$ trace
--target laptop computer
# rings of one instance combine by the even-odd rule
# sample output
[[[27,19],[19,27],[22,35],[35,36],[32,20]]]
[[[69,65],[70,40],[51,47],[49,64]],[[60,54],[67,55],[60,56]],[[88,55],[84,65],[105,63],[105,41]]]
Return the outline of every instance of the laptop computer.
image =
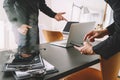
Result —
[[[71,24],[74,23],[80,23],[78,22],[72,21],[68,21],[65,26],[62,33],[64,34],[68,34],[70,29]]]
[[[81,46],[82,42],[83,44],[83,39],[85,35],[85,34],[94,29],[95,25],[95,22],[87,22],[83,23],[73,23],[70,28],[70,32],[68,38],[68,39],[58,41],[52,42],[50,44],[63,47],[70,47],[74,45],[72,44],[76,44],[80,46]]]

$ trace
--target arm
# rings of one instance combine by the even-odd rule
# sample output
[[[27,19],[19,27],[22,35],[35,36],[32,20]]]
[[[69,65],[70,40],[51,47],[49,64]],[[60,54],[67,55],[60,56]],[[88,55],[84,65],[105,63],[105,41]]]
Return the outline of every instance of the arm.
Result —
[[[115,33],[104,41],[93,47],[93,51],[97,54],[101,55],[102,57],[106,59],[110,57],[120,51],[120,33],[116,33],[115,31]]]
[[[66,21],[68,20],[61,15],[65,14],[65,12],[57,13],[53,12],[45,3],[45,0],[41,0],[39,3],[39,8],[42,12],[51,17],[56,19],[58,21],[64,20]]]
[[[94,46],[93,46],[88,42],[84,42],[84,45],[81,47],[73,46],[82,53],[92,55],[93,54],[97,54],[101,55],[104,59],[107,59],[114,55],[120,51],[120,33],[114,32],[114,34],[105,40],[98,44]]]
[[[110,35],[112,35],[115,31],[115,27],[116,25],[114,21],[112,24],[107,27],[108,33]]]
[[[120,34],[120,33],[116,33],[115,30],[115,26],[116,26],[115,22],[113,23],[109,26],[107,27],[108,33],[110,37],[104,41],[97,45],[93,47],[93,51],[97,54],[100,54],[103,58],[107,58],[106,59],[120,51],[120,36],[119,38]],[[111,35],[112,35],[112,36],[111,37]]]
[[[40,0],[39,4],[39,8],[42,12],[51,17],[54,18],[57,13],[54,12],[46,5],[45,0]]]
[[[76,47],[75,45],[75,48],[79,50],[81,53],[87,54],[91,55],[89,54],[95,54],[95,53],[100,55],[104,58],[107,59],[113,55],[120,51],[120,36],[119,38],[120,34],[120,33],[115,32],[114,26],[115,28],[115,23],[111,24],[108,28],[107,26],[107,29],[104,30],[99,32],[100,31],[94,31],[86,35],[85,40],[88,38],[88,39],[93,38],[93,39],[96,38],[101,37],[102,34],[103,36],[108,34],[111,36],[109,38],[102,42],[97,45],[96,45],[92,47],[92,45],[88,42],[84,42],[84,46],[80,47]]]

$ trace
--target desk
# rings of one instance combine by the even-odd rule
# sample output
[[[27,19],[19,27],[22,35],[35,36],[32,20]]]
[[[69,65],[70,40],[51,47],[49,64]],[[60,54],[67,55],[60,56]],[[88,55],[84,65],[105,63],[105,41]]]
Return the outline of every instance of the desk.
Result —
[[[80,70],[95,64],[99,62],[99,56],[97,55],[83,55],[78,52],[80,51],[78,51],[72,47],[70,48],[64,48],[48,44],[41,44],[40,48],[41,47],[42,48],[46,48],[45,52],[44,50],[41,51],[42,53],[43,58],[47,60],[47,61],[55,66],[59,71],[59,72],[49,75],[48,75],[44,78],[47,80],[58,80],[58,79],[68,75],[72,73]]]
[[[78,52],[80,51],[78,51],[72,47],[70,48],[64,48],[55,46],[48,44],[42,44],[41,43],[40,48],[46,48],[46,50],[41,50],[42,55],[44,59],[48,61],[50,63],[54,65],[59,71],[59,72],[53,74],[47,75],[45,76],[45,80],[57,80],[72,73],[83,69],[90,66],[95,64],[99,62],[99,56],[97,55],[83,55]],[[4,52],[0,52],[0,69],[2,69],[2,65],[5,61],[6,60],[6,56],[10,53],[13,53],[10,51],[2,51]],[[5,74],[4,76],[4,73],[0,71],[0,80],[14,80],[13,76],[10,74],[6,76]],[[33,80],[37,80],[35,79],[30,79]]]

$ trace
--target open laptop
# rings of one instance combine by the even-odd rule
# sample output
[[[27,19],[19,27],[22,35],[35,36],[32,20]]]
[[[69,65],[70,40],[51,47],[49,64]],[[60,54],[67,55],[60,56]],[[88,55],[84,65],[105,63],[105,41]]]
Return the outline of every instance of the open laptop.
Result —
[[[83,39],[85,35],[85,34],[94,29],[95,23],[96,22],[87,22],[83,23],[73,23],[70,28],[70,32],[68,38],[68,39],[58,41],[52,42],[50,44],[63,47],[67,47],[74,46],[71,44],[76,44],[80,46],[81,46],[82,42],[83,44]]]
[[[65,26],[62,33],[64,34],[68,34],[72,23],[80,23],[78,22],[72,21],[68,21]]]

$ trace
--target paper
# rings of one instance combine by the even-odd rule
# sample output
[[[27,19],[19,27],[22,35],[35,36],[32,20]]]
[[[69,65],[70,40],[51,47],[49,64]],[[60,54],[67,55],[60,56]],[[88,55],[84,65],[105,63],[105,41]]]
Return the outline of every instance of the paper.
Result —
[[[16,76],[18,77],[22,77],[31,76],[31,75],[33,72],[38,73],[39,73],[39,74],[44,72],[44,71],[43,67],[42,69],[36,69],[24,71],[15,71]],[[50,71],[55,69],[55,67],[51,64],[45,60],[43,58],[43,60],[45,67],[46,71]]]
[[[36,60],[36,64],[35,62],[29,64],[26,62],[27,63],[23,62],[25,63],[21,65],[21,63],[17,63],[19,62],[12,64],[11,64],[13,61],[15,57],[14,58],[14,54],[10,54],[6,63],[4,64],[3,71],[7,71],[5,72],[9,71],[13,71],[24,70],[30,69],[29,70],[39,69],[44,67],[44,66],[41,56],[38,57],[40,58],[36,57],[33,59]],[[39,61],[39,62],[38,63],[38,61]]]
[[[43,60],[45,67],[46,71],[53,70],[54,70],[55,67],[51,64],[45,60],[43,58]]]

